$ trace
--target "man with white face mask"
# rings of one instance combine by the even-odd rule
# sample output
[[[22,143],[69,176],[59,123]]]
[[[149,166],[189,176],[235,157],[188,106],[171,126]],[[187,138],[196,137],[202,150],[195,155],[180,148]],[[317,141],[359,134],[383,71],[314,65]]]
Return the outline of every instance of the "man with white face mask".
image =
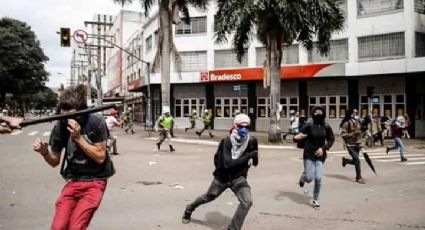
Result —
[[[250,187],[247,181],[247,177],[248,171],[251,165],[258,166],[258,143],[256,138],[250,136],[249,132],[250,118],[244,114],[238,114],[234,120],[234,127],[231,131],[230,135],[221,141],[214,157],[215,171],[213,172],[214,178],[207,192],[199,197],[193,202],[186,207],[182,220],[182,222],[186,224],[190,222],[192,213],[198,206],[209,202],[215,199],[229,187],[237,197],[240,203],[227,229],[236,230],[241,229],[245,218],[252,204]]]

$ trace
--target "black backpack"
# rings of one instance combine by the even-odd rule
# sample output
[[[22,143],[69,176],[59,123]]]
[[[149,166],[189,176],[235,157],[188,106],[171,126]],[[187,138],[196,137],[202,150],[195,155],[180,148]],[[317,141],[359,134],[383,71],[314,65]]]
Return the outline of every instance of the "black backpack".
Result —
[[[82,128],[87,135],[91,133],[96,129],[96,125],[91,118],[91,117],[95,115],[90,114],[88,115],[87,116],[87,120],[84,127],[82,127]],[[116,173],[115,169],[109,153],[108,151],[108,147],[106,147],[106,167],[111,176],[112,175]],[[66,126],[61,128],[62,133],[61,134],[63,139],[61,140],[66,140],[67,143],[70,136],[70,133],[67,131]],[[65,168],[66,155],[67,153],[65,149],[65,154],[62,161],[61,165],[60,174],[62,175],[66,175]],[[110,134],[109,130],[107,128],[107,136],[109,139]],[[66,130],[65,132],[63,131]]]
[[[295,139],[292,140],[296,143],[297,148],[302,149],[304,149],[305,145],[306,138],[305,138],[300,141],[295,141]],[[313,122],[311,119],[310,121],[306,121],[302,126],[301,128],[300,126],[300,130],[305,126],[310,126],[314,123]],[[326,121],[324,125],[325,131],[327,134],[327,130],[331,128],[329,124]]]

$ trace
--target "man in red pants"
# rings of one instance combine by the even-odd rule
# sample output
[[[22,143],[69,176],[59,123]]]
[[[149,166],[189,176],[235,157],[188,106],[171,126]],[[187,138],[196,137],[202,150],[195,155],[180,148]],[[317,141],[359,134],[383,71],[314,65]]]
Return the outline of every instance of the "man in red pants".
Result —
[[[60,172],[66,181],[67,181],[56,203],[56,209],[51,228],[52,230],[83,229],[87,229],[94,214],[100,204],[107,185],[107,178],[111,177],[115,172],[112,162],[106,152],[107,128],[104,118],[93,114],[91,114],[81,117],[57,122],[52,130],[49,143],[51,150],[49,151],[47,143],[40,139],[36,140],[33,145],[34,150],[39,153],[50,166],[55,167],[60,163],[61,150],[65,149],[64,159],[62,163]],[[86,99],[86,88],[82,85],[66,89],[60,96],[58,111],[62,114],[87,108]]]

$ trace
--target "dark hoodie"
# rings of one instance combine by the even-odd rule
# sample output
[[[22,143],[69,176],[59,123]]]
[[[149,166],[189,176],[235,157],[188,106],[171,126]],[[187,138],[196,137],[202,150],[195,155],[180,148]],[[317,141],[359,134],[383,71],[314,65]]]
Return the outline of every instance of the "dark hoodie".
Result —
[[[221,141],[217,150],[214,161],[216,168],[213,173],[214,177],[222,183],[227,183],[241,176],[246,178],[250,165],[247,164],[252,157],[253,160],[253,165],[257,167],[258,161],[258,143],[256,138],[250,137],[248,145],[243,153],[236,159],[232,159],[232,155],[231,151],[232,147],[232,143],[229,136]]]
[[[308,121],[306,125],[301,128],[300,132],[307,135],[304,148],[303,159],[318,160],[324,162],[327,156],[326,151],[330,149],[333,145],[335,140],[334,135],[332,129],[329,124],[325,122],[325,115],[323,115],[323,119],[314,119],[313,115],[315,111],[320,109],[325,114],[324,108],[317,107],[312,110],[311,114],[313,118]],[[315,153],[319,148],[323,148],[324,154],[320,157],[316,157]]]

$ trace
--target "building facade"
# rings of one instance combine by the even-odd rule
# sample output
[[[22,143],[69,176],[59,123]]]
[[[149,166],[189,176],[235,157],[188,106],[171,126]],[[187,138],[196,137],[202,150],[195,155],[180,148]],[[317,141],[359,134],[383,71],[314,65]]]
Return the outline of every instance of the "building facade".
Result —
[[[340,6],[346,16],[345,29],[332,36],[330,50],[328,56],[320,56],[315,48],[309,52],[301,45],[296,43],[284,48],[281,72],[281,129],[287,129],[289,122],[289,109],[298,110],[302,116],[308,116],[312,107],[317,105],[325,107],[328,120],[332,127],[337,131],[340,122],[349,108],[358,108],[362,117],[369,113],[367,91],[367,87],[373,87],[372,114],[394,118],[398,115],[407,113],[412,121],[411,131],[416,137],[425,136],[425,18],[421,0],[357,0],[355,1],[342,1]],[[211,4],[207,13],[190,9],[191,21],[189,25],[183,23],[173,27],[174,42],[182,58],[182,74],[175,73],[175,66],[172,67],[171,82],[171,111],[179,128],[187,126],[190,111],[197,110],[199,115],[205,108],[214,112],[214,129],[226,129],[230,126],[235,109],[244,112],[251,116],[253,129],[260,131],[267,131],[269,126],[270,109],[269,88],[264,88],[262,64],[265,58],[265,49],[261,43],[254,41],[248,49],[242,63],[236,62],[236,55],[232,50],[231,44],[215,44],[213,27],[216,8]],[[157,48],[155,40],[158,32],[158,13],[153,11],[142,27],[143,33],[143,60],[152,61]],[[150,85],[153,102],[153,111],[156,118],[160,113],[160,73],[151,73]],[[140,77],[141,83],[131,91],[146,91],[148,80]]]

